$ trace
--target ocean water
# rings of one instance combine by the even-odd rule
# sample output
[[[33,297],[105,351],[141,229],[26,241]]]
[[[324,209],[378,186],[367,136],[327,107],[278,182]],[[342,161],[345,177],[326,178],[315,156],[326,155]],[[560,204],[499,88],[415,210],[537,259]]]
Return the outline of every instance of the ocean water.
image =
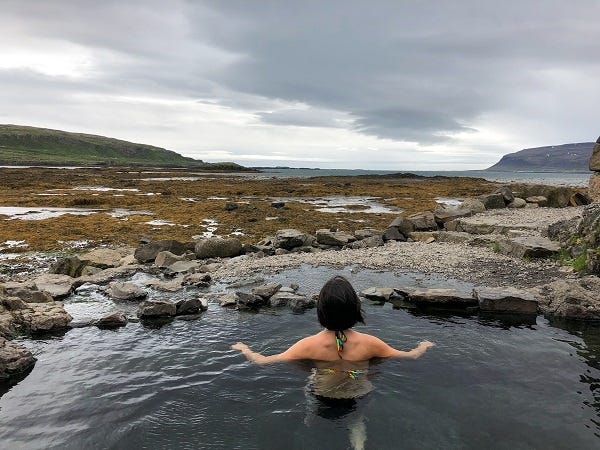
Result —
[[[418,360],[390,360],[372,364],[366,376],[375,388],[364,397],[348,402],[325,402],[311,393],[311,364],[256,365],[247,361],[229,345],[242,340],[255,350],[269,354],[282,351],[299,338],[319,331],[315,309],[297,315],[286,309],[264,310],[258,313],[239,312],[211,304],[199,321],[174,321],[158,327],[132,323],[116,331],[79,327],[59,336],[19,340],[36,354],[38,361],[32,373],[0,398],[0,449],[174,449],[347,449],[353,441],[364,440],[366,449],[518,449],[549,448],[594,449],[600,447],[600,331],[597,327],[554,324],[542,317],[528,318],[432,313],[392,309],[391,304],[379,305],[364,301],[367,325],[356,327],[360,331],[376,334],[398,348],[409,349],[425,338],[437,345]],[[417,273],[391,273],[348,268],[341,270],[359,290],[371,286],[452,286],[466,291],[473,287],[465,283]],[[299,282],[303,293],[315,292],[336,270],[329,268],[305,266],[262,277],[284,283]],[[116,306],[91,287],[66,300],[67,308],[76,316],[99,314]],[[118,305],[133,312],[135,303]],[[193,290],[174,295],[194,295]],[[213,288],[226,288],[226,282]]]

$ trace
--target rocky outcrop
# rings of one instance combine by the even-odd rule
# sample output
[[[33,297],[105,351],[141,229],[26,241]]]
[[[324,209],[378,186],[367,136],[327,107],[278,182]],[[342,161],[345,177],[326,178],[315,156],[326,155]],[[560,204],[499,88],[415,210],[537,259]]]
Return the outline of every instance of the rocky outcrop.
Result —
[[[538,236],[523,236],[505,239],[498,241],[500,252],[504,254],[519,258],[547,258],[555,255],[560,251],[561,247],[559,243],[544,237]]]
[[[558,280],[537,289],[537,295],[541,311],[546,314],[558,317],[586,320],[600,320],[600,278],[593,276],[587,276],[582,278],[570,280]]]
[[[176,304],[172,302],[168,301],[145,301],[140,304],[138,308],[137,315],[141,319],[153,319],[158,318],[173,317],[176,315],[177,309]]]
[[[164,251],[168,251],[176,255],[183,255],[188,250],[193,250],[188,243],[184,243],[174,240],[161,240],[140,245],[135,251],[134,256],[136,260],[142,263],[146,263],[154,261],[159,252]]]
[[[600,202],[600,136],[596,142],[594,146],[592,154],[589,161],[589,168],[593,173],[590,178],[588,192],[591,198],[596,202]]]
[[[520,290],[513,288],[478,288],[473,291],[473,295],[478,300],[480,311],[509,313],[513,314],[517,313],[522,314],[537,314],[538,310],[538,303],[533,294],[527,291]]]
[[[351,234],[342,231],[327,229],[320,229],[316,231],[316,237],[317,243],[328,246],[333,246],[342,247],[356,240],[355,236]]]
[[[563,250],[564,254],[568,255],[577,270],[584,274],[591,274],[600,276],[600,203],[597,202],[585,207],[579,220],[561,223],[549,230],[549,234],[562,242]]]
[[[314,236],[295,229],[283,229],[276,232],[273,243],[273,247],[287,250],[291,250],[298,247],[303,247],[312,245],[316,240]]]

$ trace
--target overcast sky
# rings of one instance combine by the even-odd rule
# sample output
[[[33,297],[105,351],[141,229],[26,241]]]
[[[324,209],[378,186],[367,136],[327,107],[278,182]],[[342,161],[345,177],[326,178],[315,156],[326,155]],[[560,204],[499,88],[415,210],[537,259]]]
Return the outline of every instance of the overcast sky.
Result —
[[[403,170],[453,170],[486,168],[506,154],[523,148],[595,140],[600,133],[600,0],[419,1],[283,0],[146,1],[0,0],[0,122],[97,134],[164,147],[205,161],[233,161],[246,165],[276,165]]]

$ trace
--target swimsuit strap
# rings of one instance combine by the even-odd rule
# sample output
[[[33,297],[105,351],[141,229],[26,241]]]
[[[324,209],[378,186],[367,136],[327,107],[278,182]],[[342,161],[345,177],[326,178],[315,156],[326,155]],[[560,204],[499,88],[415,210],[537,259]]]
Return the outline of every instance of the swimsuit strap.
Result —
[[[341,352],[342,354],[344,344],[347,340],[347,338],[343,331],[339,330],[338,330],[336,331],[335,332],[335,338],[338,355],[341,360],[342,358],[343,360]]]

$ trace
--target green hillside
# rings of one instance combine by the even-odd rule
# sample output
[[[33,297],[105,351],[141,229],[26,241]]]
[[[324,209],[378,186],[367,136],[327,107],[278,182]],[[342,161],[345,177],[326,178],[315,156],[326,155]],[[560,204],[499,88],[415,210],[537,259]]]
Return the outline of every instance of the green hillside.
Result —
[[[179,167],[194,167],[212,169],[244,170],[244,168],[234,163],[208,163],[183,156],[175,152],[149,145],[135,143],[101,136],[25,126],[11,125],[0,125],[0,164],[5,165],[33,164],[38,165],[133,165]]]

